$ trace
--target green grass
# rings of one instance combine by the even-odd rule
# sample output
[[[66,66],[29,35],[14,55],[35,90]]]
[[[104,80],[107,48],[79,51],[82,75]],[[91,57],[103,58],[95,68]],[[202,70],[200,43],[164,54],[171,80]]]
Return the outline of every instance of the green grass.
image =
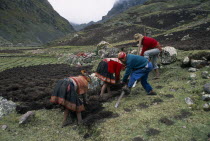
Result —
[[[139,82],[136,87],[132,89],[131,94],[123,98],[118,108],[114,107],[118,97],[111,101],[102,104],[106,111],[110,111],[119,115],[118,117],[114,118],[106,119],[101,122],[95,124],[91,130],[83,126],[78,127],[74,125],[60,128],[63,116],[63,112],[59,109],[49,110],[39,110],[35,111],[35,117],[27,124],[19,126],[18,124],[18,120],[21,115],[14,113],[4,117],[0,121],[0,126],[5,124],[9,126],[7,130],[0,130],[0,140],[5,141],[13,141],[11,140],[20,141],[51,141],[55,140],[68,141],[66,140],[75,141],[81,141],[85,140],[90,141],[131,141],[136,137],[140,137],[147,141],[188,141],[192,140],[201,141],[206,141],[210,132],[210,113],[203,110],[202,106],[205,102],[201,100],[201,94],[203,91],[203,85],[210,81],[207,79],[201,79],[201,71],[209,71],[209,68],[205,67],[200,69],[195,73],[197,74],[196,85],[194,86],[189,83],[189,74],[188,69],[184,69],[180,67],[182,59],[187,56],[201,51],[182,51],[178,50],[178,58],[176,62],[169,65],[162,66],[160,70],[161,79],[153,80],[154,72],[150,73],[149,82],[158,94],[157,96],[148,96],[140,84]],[[44,64],[51,63],[59,63],[54,53],[76,53],[82,51],[93,51],[94,47],[93,46],[87,47],[72,47],[66,46],[64,47],[58,47],[44,48],[45,52],[42,54],[34,54],[33,57],[6,57],[0,59],[1,70],[0,71],[14,67]],[[180,114],[183,110],[191,113],[191,116],[181,119],[174,118]],[[163,117],[167,118],[174,122],[174,124],[169,126],[158,121]],[[157,129],[160,133],[153,136],[146,134],[150,128]],[[189,107],[185,102],[186,97],[192,98],[195,103],[193,106]],[[95,70],[101,59],[94,61],[93,71]],[[87,133],[93,134],[90,138],[84,139],[83,136]],[[143,103],[150,107],[143,109],[138,105]],[[154,103],[153,100],[161,100],[164,102]],[[170,94],[174,96],[174,98],[169,98],[165,96]],[[125,112],[125,108],[132,110],[129,112]],[[128,43],[128,41],[117,44]],[[206,50],[206,52],[210,52],[210,50]],[[47,57],[39,57],[41,56],[49,56]]]

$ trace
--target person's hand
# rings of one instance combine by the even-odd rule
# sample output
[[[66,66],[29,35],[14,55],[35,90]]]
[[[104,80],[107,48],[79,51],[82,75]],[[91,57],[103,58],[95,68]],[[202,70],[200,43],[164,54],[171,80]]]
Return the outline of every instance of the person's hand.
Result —
[[[118,80],[117,79],[116,84],[121,84],[120,80]]]
[[[120,83],[123,87],[127,85],[127,83],[123,81],[120,82]]]

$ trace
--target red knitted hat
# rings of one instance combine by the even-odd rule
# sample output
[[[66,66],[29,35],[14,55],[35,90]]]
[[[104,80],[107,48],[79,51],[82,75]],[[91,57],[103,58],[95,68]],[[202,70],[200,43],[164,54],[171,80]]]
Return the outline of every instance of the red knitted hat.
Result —
[[[122,59],[126,58],[126,53],[124,52],[119,52],[118,55],[118,59]]]

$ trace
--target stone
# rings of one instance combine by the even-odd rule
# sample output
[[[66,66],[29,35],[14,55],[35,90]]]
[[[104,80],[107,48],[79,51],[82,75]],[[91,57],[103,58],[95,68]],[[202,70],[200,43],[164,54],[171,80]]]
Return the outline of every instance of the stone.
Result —
[[[3,116],[7,115],[12,112],[15,111],[16,107],[16,104],[14,102],[10,101],[7,101],[9,100],[2,98],[4,97],[0,97],[0,120]]]
[[[188,98],[185,98],[185,102],[189,105],[193,105],[194,103],[190,97],[186,97]]]
[[[198,70],[195,68],[190,67],[188,70],[190,72],[196,72]]]
[[[184,64],[186,65],[190,63],[190,60],[188,56],[184,58],[183,63]]]
[[[204,94],[206,95],[202,95],[202,100],[205,101],[209,101],[210,99],[210,94]]]
[[[2,130],[6,130],[8,127],[7,125],[2,125]]]
[[[209,111],[210,109],[210,105],[207,103],[206,102],[203,106],[203,108],[205,111]]]
[[[206,66],[207,62],[206,60],[197,60],[191,59],[191,66],[195,68],[201,68],[205,66]]]
[[[194,73],[190,73],[190,79],[193,80],[196,78],[196,74]]]
[[[207,79],[209,79],[209,75],[208,71],[203,71],[201,74],[202,78]]]
[[[21,116],[19,120],[19,124],[23,124],[30,120],[33,116],[34,118],[35,113],[31,111],[28,111],[28,112]]]
[[[165,46],[167,47],[162,48],[162,52],[160,54],[160,59],[162,64],[169,64],[175,62],[177,59],[177,50],[173,47],[169,46]]]
[[[209,94],[210,94],[210,83],[208,83],[204,85],[204,91]]]
[[[190,39],[189,33],[188,35],[186,35],[180,40],[183,41]]]

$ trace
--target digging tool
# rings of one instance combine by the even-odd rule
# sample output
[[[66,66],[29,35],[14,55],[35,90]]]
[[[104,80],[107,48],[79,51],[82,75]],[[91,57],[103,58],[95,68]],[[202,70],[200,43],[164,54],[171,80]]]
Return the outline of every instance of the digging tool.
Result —
[[[122,90],[121,94],[117,101],[115,105],[115,108],[117,108],[120,102],[120,101],[124,95],[126,93],[124,92],[126,91]]]

